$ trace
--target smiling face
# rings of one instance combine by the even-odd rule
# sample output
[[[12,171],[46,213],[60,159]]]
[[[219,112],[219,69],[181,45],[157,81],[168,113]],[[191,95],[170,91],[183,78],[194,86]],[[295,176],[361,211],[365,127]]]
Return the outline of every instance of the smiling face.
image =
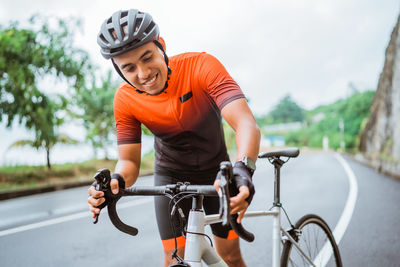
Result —
[[[167,79],[168,69],[162,52],[152,41],[137,48],[120,55],[113,57],[115,63],[119,68],[126,79],[139,90],[146,92],[153,95],[161,92],[164,88]]]

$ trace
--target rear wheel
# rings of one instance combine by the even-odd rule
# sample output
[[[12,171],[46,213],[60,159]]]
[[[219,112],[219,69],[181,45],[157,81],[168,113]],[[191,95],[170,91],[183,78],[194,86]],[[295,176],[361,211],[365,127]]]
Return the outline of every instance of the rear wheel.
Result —
[[[319,267],[332,266],[342,267],[342,263],[339,250],[332,233],[329,227],[323,219],[316,215],[310,214],[302,217],[296,224],[294,230],[290,231],[291,236],[296,240],[301,249],[309,258],[313,260],[314,264]],[[283,246],[281,267],[307,266],[311,266],[307,260],[293,244],[288,239]]]

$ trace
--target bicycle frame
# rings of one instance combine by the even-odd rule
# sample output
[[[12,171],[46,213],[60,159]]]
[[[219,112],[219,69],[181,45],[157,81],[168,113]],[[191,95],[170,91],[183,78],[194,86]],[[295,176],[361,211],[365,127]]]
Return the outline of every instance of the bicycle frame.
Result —
[[[198,186],[185,183],[170,184],[165,186],[143,187],[132,187],[125,189],[121,188],[119,195],[112,195],[109,185],[111,179],[109,170],[105,169],[100,170],[96,173],[95,178],[98,184],[97,190],[102,190],[108,200],[107,208],[110,219],[116,228],[125,233],[135,236],[138,232],[136,228],[123,223],[119,218],[116,209],[116,203],[123,196],[145,195],[150,196],[170,196],[186,192],[191,194],[193,200],[192,204],[192,208],[189,213],[186,237],[186,245],[184,259],[186,263],[193,267],[202,267],[202,259],[208,266],[215,267],[227,267],[227,265],[220,257],[205,238],[204,231],[205,225],[209,225],[221,222],[229,222],[238,235],[244,239],[250,242],[254,240],[254,235],[243,228],[243,226],[235,221],[235,216],[229,214],[229,192],[226,181],[230,180],[232,176],[232,167],[230,163],[223,162],[221,165],[222,177],[221,175],[220,199],[223,203],[222,207],[228,207],[228,208],[220,210],[220,214],[205,215],[202,209],[203,200],[204,196],[218,196],[213,186],[209,185]],[[299,154],[298,148],[289,150],[273,152],[259,156],[259,158],[268,157],[269,161],[274,165],[275,176],[274,183],[274,198],[273,207],[268,211],[247,211],[244,217],[273,216],[272,237],[272,267],[280,267],[281,263],[281,254],[282,236],[284,236],[286,242],[291,242],[304,257],[310,266],[316,266],[311,258],[304,253],[293,236],[292,231],[287,232],[281,226],[281,213],[282,205],[280,202],[280,169],[285,162],[280,159],[280,156],[295,157]],[[327,242],[324,247],[314,260],[322,257],[322,251],[327,250]],[[224,179],[225,175],[229,178]]]
[[[208,215],[206,216],[201,209],[202,205],[203,196],[197,196],[193,198],[192,209],[189,214],[185,252],[184,260],[192,266],[195,267],[201,267],[201,259],[210,267],[226,267],[227,265],[214,250],[202,234],[204,234],[204,226],[222,222],[218,214]],[[249,211],[245,213],[244,217],[273,216],[272,237],[272,267],[280,267],[281,263],[281,246],[282,240],[281,236],[284,235],[297,249],[305,258],[309,262],[310,266],[316,266],[311,258],[306,255],[290,234],[281,227],[281,213],[280,192],[280,167],[285,163],[279,159],[275,159],[273,163],[275,172],[274,187],[274,201],[272,211]]]
[[[218,214],[208,215],[204,215],[203,210],[196,210],[192,209],[189,214],[185,251],[185,255],[184,258],[187,263],[194,267],[201,267],[201,259],[210,267],[223,267],[227,266],[211,246],[202,234],[204,234],[204,229],[205,225],[209,225],[221,222]],[[280,267],[281,248],[280,248],[282,240],[281,233],[288,238],[303,256],[307,259],[311,266],[316,266],[313,262],[301,249],[296,242],[287,231],[282,228],[280,223],[281,209],[280,207],[274,207],[272,211],[248,211],[244,217],[250,217],[273,216],[272,239],[272,267]]]
[[[191,267],[201,267],[202,265],[201,261],[203,260],[208,266],[217,267],[226,267],[228,266],[220,257],[205,238],[203,235],[195,234],[198,233],[204,233],[205,219],[204,212],[202,211],[191,210],[189,214],[189,218],[188,223],[186,240],[185,253],[184,258],[185,262],[189,263]],[[219,223],[219,220],[215,221]]]

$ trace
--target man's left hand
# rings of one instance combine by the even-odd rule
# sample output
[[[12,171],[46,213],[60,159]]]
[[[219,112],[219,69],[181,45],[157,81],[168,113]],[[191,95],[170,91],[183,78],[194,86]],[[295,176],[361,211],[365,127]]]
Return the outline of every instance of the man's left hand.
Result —
[[[249,188],[246,186],[240,186],[238,190],[240,191],[237,195],[230,198],[230,204],[231,214],[239,213],[238,214],[237,222],[240,223],[249,205],[248,201],[245,200],[249,198],[250,193]],[[214,186],[217,192],[219,189],[220,180],[216,179],[214,183]]]

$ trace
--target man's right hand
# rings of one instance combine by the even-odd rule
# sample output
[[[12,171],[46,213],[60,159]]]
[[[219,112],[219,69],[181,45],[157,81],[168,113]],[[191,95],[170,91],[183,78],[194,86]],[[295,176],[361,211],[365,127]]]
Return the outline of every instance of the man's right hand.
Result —
[[[89,196],[88,201],[89,209],[93,214],[94,217],[96,214],[100,214],[101,209],[97,208],[99,206],[105,201],[104,195],[104,191],[97,191],[94,185],[92,185],[88,190]],[[119,186],[118,179],[111,179],[110,186],[113,194],[118,194],[119,190]]]

